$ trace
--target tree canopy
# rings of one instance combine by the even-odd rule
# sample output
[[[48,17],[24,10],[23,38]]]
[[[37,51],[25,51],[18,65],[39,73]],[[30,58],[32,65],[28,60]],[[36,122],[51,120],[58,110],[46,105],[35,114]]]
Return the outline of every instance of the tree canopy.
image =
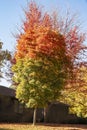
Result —
[[[69,19],[67,18],[59,21],[56,16],[54,12],[52,16],[47,13],[47,12],[43,13],[34,1],[29,4],[29,9],[25,11],[25,21],[23,21],[22,30],[17,37],[17,41],[16,50],[12,61],[13,65],[12,70],[14,73],[13,79],[16,83],[17,87],[16,88],[16,96],[20,101],[25,103],[28,107],[32,107],[34,108],[46,106],[49,102],[57,101],[61,92],[61,90],[66,88],[66,90],[69,83],[72,87],[73,82],[75,83],[77,75],[76,74],[79,69],[79,66],[83,63],[84,63],[81,59],[81,55],[83,55],[85,50],[86,50],[86,46],[83,43],[85,39],[85,34],[79,32],[79,28],[77,25],[71,26],[73,19],[73,18]]]

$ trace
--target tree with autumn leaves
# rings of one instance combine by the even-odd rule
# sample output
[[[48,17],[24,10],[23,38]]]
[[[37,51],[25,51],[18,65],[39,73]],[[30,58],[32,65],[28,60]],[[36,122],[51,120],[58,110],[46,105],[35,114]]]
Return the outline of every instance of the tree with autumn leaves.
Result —
[[[54,102],[59,100],[59,96],[61,95],[61,91],[66,88],[71,82],[75,81],[77,68],[83,62],[79,62],[79,58],[80,52],[82,55],[82,51],[86,49],[86,48],[83,44],[84,38],[85,40],[85,35],[78,32],[78,27],[76,26],[71,26],[69,25],[72,20],[68,19],[66,19],[65,24],[63,20],[59,21],[58,20],[54,12],[52,16],[47,13],[43,13],[40,9],[35,2],[31,2],[27,11],[25,11],[25,20],[23,23],[22,29],[23,29],[20,33],[17,38],[17,42],[16,49],[12,63],[13,63],[12,70],[14,73],[13,79],[17,85],[16,90],[16,96],[21,102],[26,104],[27,108],[28,107],[34,108],[34,118],[33,122],[35,125],[36,119],[36,111],[38,107],[47,107],[49,103]]]
[[[60,97],[60,101],[65,102],[67,105],[68,103],[70,107],[69,108],[69,113],[71,113],[75,114],[79,117],[83,118],[87,118],[87,93],[86,95],[87,91],[87,67],[83,65],[79,68],[79,73],[76,75],[78,75],[77,78],[77,83],[76,81],[74,86],[76,86],[71,89],[67,89],[63,90],[61,95]]]

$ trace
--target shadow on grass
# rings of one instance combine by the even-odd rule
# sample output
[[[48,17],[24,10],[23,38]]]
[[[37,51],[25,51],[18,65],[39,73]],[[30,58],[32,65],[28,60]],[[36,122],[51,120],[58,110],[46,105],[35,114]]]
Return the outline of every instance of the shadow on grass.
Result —
[[[55,124],[47,123],[37,123],[36,125],[48,126],[53,127],[60,127],[60,128],[64,127],[65,128],[69,128],[70,129],[71,127],[71,130],[87,130],[87,125],[85,124],[59,124],[53,123]]]
[[[1,130],[13,130],[13,129],[1,128],[0,129]]]

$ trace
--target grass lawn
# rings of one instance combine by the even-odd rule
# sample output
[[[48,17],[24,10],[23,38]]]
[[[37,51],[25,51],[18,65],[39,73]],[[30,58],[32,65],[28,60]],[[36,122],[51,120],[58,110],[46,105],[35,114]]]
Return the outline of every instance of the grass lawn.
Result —
[[[31,124],[8,124],[10,123],[6,124],[2,123],[0,125],[0,130],[87,130],[87,126],[85,125],[61,125],[63,124],[59,125],[54,124],[54,125],[49,124],[43,125],[45,124],[38,124],[35,126],[34,126]]]

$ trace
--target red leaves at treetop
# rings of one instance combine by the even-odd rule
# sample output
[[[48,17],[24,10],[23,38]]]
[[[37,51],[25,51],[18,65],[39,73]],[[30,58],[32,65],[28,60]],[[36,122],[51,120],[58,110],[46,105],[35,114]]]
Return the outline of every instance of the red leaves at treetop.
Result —
[[[15,55],[15,59],[23,58],[26,56],[30,57],[31,58],[35,58],[35,57],[38,51],[38,53],[43,53],[47,55],[58,57],[60,56],[61,58],[63,55],[63,53],[65,53],[67,57],[71,62],[72,60],[72,64],[79,58],[82,53],[82,51],[86,49],[85,45],[83,43],[85,39],[85,34],[81,33],[79,33],[79,29],[76,25],[71,27],[69,24],[71,23],[73,18],[67,23],[67,18],[65,22],[61,20],[60,23],[61,21],[64,25],[61,26],[55,15],[55,19],[52,17],[47,13],[42,13],[41,9],[33,2],[32,1],[29,5],[29,9],[26,11],[25,12],[25,16],[26,18],[24,22],[23,23],[23,32],[19,34],[18,38],[17,39],[17,43]],[[55,29],[54,25],[55,26],[54,23],[57,25]],[[64,27],[64,31],[63,29]],[[70,27],[72,28],[69,28]],[[66,31],[67,30],[69,31]]]

